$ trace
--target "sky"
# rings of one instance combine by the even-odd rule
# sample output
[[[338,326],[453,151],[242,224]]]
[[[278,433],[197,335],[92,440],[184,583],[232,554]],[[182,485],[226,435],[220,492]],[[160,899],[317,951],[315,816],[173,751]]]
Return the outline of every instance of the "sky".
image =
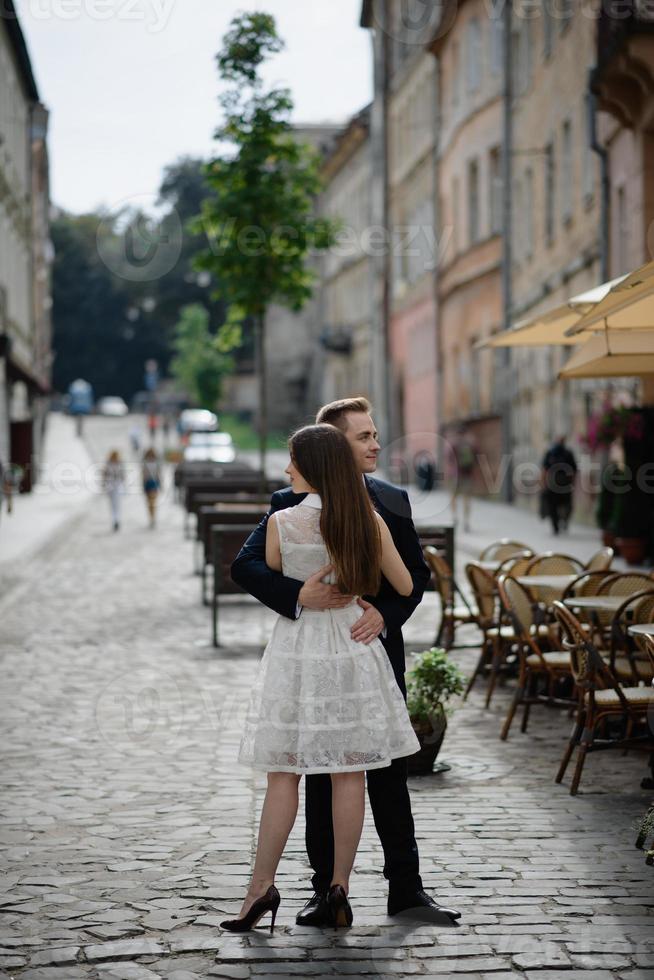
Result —
[[[73,213],[132,204],[153,212],[163,168],[185,154],[207,158],[217,146],[212,135],[221,117],[217,99],[221,87],[214,59],[230,21],[238,11],[261,9],[273,14],[288,48],[272,60],[266,72],[269,81],[289,86],[295,102],[294,122],[343,122],[371,100],[372,71],[369,33],[359,27],[360,0],[178,0],[14,0],[42,102],[50,111],[49,138],[51,201]]]

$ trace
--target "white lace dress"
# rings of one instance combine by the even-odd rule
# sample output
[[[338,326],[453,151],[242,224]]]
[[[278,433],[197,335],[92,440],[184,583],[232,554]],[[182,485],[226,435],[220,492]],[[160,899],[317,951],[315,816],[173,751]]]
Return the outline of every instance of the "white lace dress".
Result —
[[[379,639],[367,645],[351,640],[350,629],[363,613],[355,600],[342,609],[319,611],[304,609],[295,621],[279,616],[263,655],[249,701],[238,761],[261,770],[306,773],[344,772],[388,767],[392,759],[413,754],[420,747],[386,652]],[[279,530],[283,574],[302,581],[330,562],[320,531],[320,496],[310,493],[299,505],[275,512]]]

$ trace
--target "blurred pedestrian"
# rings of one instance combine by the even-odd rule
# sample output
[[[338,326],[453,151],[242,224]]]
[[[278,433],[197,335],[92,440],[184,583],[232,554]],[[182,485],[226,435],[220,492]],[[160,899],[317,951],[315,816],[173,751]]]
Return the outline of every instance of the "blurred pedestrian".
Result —
[[[575,481],[578,467],[573,453],[566,445],[566,435],[560,435],[544,455],[542,466],[542,483],[549,516],[552,523],[553,534],[558,535],[560,528],[567,530],[572,512]]]
[[[129,437],[132,450],[135,455],[139,454],[141,447],[142,431],[141,427],[138,423],[134,423],[129,430]]]
[[[3,469],[2,480],[2,491],[6,500],[7,513],[11,515],[13,508],[13,495],[20,487],[24,471],[22,467],[17,464],[10,463]]]
[[[476,444],[473,437],[465,425],[461,425],[458,429],[453,442],[453,450],[456,468],[454,489],[451,503],[455,525],[458,519],[458,499],[462,500],[464,528],[466,532],[470,532],[471,497],[474,485],[474,470],[476,463]]]
[[[109,454],[102,472],[102,488],[109,496],[114,533],[120,528],[120,511],[121,497],[125,488],[125,470],[118,450],[112,450]]]
[[[169,440],[171,425],[171,418],[168,412],[163,415],[162,422],[162,429],[164,444],[167,445]]]
[[[142,470],[143,490],[146,497],[147,506],[150,519],[150,527],[154,529],[156,521],[156,507],[158,494],[161,487],[161,475],[160,466],[156,451],[150,447],[144,454],[142,464]]]
[[[156,412],[152,411],[149,415],[148,420],[148,426],[150,437],[151,443],[154,443],[158,426],[158,418]]]

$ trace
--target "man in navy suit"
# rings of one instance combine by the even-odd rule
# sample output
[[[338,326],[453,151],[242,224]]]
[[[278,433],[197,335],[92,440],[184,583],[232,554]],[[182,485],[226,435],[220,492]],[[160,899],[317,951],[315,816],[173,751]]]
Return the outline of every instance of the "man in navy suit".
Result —
[[[371,406],[365,398],[349,398],[326,405],[319,412],[315,422],[336,425],[346,435],[374,506],[387,523],[400,555],[412,575],[414,586],[411,596],[401,597],[384,578],[378,594],[358,599],[363,613],[352,629],[352,638],[367,645],[379,636],[387,652],[398,684],[406,699],[404,646],[401,629],[422,599],[429,575],[412,519],[407,492],[370,475],[375,472],[380,447],[371,414]],[[384,875],[389,882],[388,913],[392,915],[419,908],[422,920],[429,909],[441,917],[459,918],[461,913],[438,905],[423,889],[407,780],[407,759],[394,759],[390,766],[367,772],[368,793],[375,824],[384,852]],[[231,567],[232,578],[243,589],[280,614],[295,620],[304,607],[321,610],[339,607],[351,601],[334,586],[322,583],[323,569],[303,583],[270,569],[265,562],[266,517],[248,539]],[[306,775],[306,847],[313,874],[314,895],[296,918],[299,925],[324,925],[328,922],[326,899],[333,871],[333,835],[330,774]],[[299,503],[304,497],[288,488],[272,494],[270,513]]]

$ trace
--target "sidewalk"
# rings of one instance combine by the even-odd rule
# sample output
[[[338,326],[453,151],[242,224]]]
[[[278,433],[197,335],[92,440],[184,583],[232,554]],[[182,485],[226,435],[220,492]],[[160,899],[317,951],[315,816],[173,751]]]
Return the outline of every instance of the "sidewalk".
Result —
[[[30,494],[18,494],[14,496],[12,513],[8,514],[4,500],[0,513],[0,594],[7,580],[13,578],[24,569],[30,558],[56,536],[71,526],[81,515],[93,496],[95,470],[84,441],[76,436],[74,419],[59,413],[50,413],[47,420],[43,465],[39,480]]]

